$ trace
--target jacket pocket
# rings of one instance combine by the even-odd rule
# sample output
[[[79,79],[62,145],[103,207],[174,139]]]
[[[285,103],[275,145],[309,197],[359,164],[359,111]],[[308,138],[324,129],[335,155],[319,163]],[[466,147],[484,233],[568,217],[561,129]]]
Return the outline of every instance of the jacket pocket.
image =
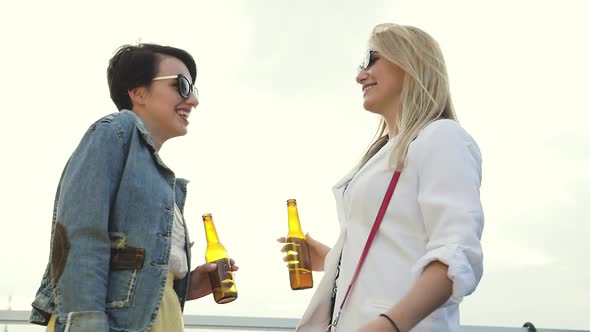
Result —
[[[446,329],[447,324],[441,316],[441,312],[439,308],[432,313],[417,324],[411,331],[415,332],[438,331],[446,331],[451,332]],[[367,315],[366,319],[369,320],[378,318],[380,313],[385,313],[395,305],[393,304],[388,304],[384,301],[378,302],[371,301],[367,301],[365,307],[365,311]]]
[[[367,300],[365,304],[366,310],[367,311],[374,315],[377,315],[381,313],[385,313],[388,310],[393,307],[394,304],[389,304],[384,301],[379,302],[368,300]]]
[[[117,309],[130,307],[136,287],[144,258],[144,250],[141,248],[126,247],[126,235],[123,233],[109,233],[111,241],[111,267],[109,272],[106,309]]]
[[[376,314],[384,313],[393,307],[396,304],[388,304],[384,301],[379,302],[371,301],[367,301],[368,310]],[[443,309],[439,308],[432,312],[432,313],[422,320],[422,322],[435,322],[439,321],[444,318],[445,313],[444,313]]]

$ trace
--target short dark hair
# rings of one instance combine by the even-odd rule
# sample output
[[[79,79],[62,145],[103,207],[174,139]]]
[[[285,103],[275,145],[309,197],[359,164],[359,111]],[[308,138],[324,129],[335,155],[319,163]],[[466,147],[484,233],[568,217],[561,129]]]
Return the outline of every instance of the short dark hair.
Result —
[[[111,98],[119,110],[132,108],[132,103],[127,91],[142,86],[149,86],[157,73],[159,64],[163,56],[169,56],[177,58],[185,64],[191,75],[193,85],[196,79],[196,65],[192,56],[187,52],[181,49],[169,46],[165,46],[154,44],[142,43],[137,45],[124,45],[118,48],[113,57],[110,59],[107,71],[107,77],[109,88]]]

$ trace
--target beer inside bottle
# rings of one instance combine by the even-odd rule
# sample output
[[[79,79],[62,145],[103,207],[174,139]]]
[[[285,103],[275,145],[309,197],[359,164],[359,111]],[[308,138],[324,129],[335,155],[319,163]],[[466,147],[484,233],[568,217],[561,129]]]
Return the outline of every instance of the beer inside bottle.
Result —
[[[211,213],[203,214],[203,218],[207,241],[207,247],[205,257],[207,263],[216,263],[218,268],[214,271],[208,273],[215,302],[221,304],[232,302],[237,298],[237,291],[234,280],[228,253],[219,240]]]
[[[297,290],[311,288],[313,287],[313,280],[311,268],[311,262],[309,249],[304,235],[301,229],[295,198],[287,200],[288,212],[288,220],[289,232],[285,243],[290,280],[290,285],[293,290]]]

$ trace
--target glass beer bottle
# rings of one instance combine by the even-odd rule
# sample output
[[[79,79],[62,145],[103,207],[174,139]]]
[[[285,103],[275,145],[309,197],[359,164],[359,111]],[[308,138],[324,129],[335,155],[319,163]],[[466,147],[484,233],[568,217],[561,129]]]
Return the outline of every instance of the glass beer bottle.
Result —
[[[295,198],[287,200],[288,212],[288,226],[289,230],[285,245],[290,279],[290,285],[293,290],[297,290],[311,288],[313,287],[313,280],[311,268],[311,261],[309,249],[304,235],[301,229],[296,202]]]
[[[237,291],[234,280],[228,253],[219,240],[211,213],[207,213],[202,216],[204,223],[207,241],[207,245],[205,257],[207,263],[217,263],[217,268],[215,271],[209,272],[209,277],[213,293],[214,299],[218,304],[224,304],[234,301],[237,297]]]

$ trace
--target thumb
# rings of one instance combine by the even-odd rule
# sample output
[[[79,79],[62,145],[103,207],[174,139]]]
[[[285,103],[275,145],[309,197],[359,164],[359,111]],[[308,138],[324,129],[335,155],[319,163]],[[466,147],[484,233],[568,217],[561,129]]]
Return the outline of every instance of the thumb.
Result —
[[[215,263],[207,263],[196,267],[195,270],[197,270],[199,272],[206,273],[214,271],[217,267],[217,264]]]

